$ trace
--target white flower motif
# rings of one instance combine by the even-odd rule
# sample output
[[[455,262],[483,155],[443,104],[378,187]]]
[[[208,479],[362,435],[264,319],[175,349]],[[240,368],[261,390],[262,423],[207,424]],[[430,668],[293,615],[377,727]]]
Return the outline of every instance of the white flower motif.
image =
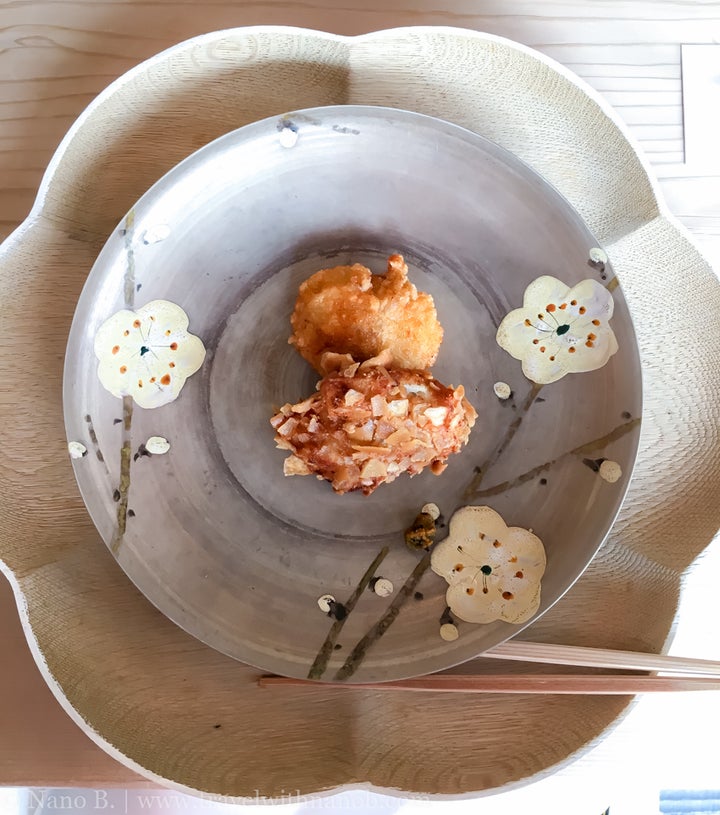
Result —
[[[518,527],[508,527],[498,513],[486,506],[468,506],[457,511],[451,518],[448,537],[434,548],[431,557],[431,568],[449,583],[445,601],[455,616],[467,622],[484,623],[500,620],[512,623],[522,623],[531,618],[538,609],[540,601],[540,582],[545,570],[546,560],[543,544],[531,531]]]
[[[141,408],[157,408],[177,398],[187,378],[197,371],[204,361],[205,349],[201,340],[187,331],[189,321],[185,312],[178,306],[168,301],[156,300],[135,311],[121,310],[108,319],[97,331],[94,344],[95,354],[99,360],[98,375],[102,385],[116,397],[130,395]]]
[[[524,292],[523,307],[510,312],[500,324],[496,337],[498,344],[512,356],[522,361],[522,370],[526,377],[537,384],[549,384],[570,373],[591,371],[602,367],[618,349],[617,341],[609,323],[614,307],[612,295],[604,286],[592,279],[586,279],[571,288],[554,277],[542,276],[531,283]]]

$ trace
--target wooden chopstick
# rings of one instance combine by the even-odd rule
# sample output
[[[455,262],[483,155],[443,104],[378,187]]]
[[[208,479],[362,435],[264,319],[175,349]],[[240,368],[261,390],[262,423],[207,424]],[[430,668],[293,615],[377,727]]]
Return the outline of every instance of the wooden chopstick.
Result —
[[[385,683],[350,684],[342,683],[324,683],[278,676],[264,676],[257,679],[260,688],[298,687],[353,690],[412,691],[427,691],[449,693],[551,694],[600,695],[635,695],[639,693],[720,690],[720,680],[694,677],[674,677],[602,675],[459,675],[435,674],[418,678]]]
[[[605,649],[510,640],[480,655],[478,659],[490,658],[539,663],[628,670],[655,671],[676,674],[690,674],[720,677],[720,662],[708,660]]]
[[[720,690],[720,662],[700,659],[606,649],[511,640],[481,654],[476,661],[488,658],[597,668],[660,672],[676,676],[594,675],[541,675],[537,674],[475,675],[435,674],[395,682],[354,684],[338,683],[324,683],[278,676],[263,676],[258,681],[259,687],[314,687],[396,691],[428,691],[448,693],[634,695],[641,693]]]
[[[355,684],[335,683],[318,683],[300,679],[272,676],[261,677],[258,681],[259,687],[299,686],[377,690],[429,691],[448,693],[494,693],[616,695],[635,695],[639,693],[720,690],[720,662],[708,660],[615,650],[511,640],[479,655],[478,661],[488,658],[611,669],[660,672],[679,676],[592,675],[514,675],[469,675],[435,674],[396,682]]]

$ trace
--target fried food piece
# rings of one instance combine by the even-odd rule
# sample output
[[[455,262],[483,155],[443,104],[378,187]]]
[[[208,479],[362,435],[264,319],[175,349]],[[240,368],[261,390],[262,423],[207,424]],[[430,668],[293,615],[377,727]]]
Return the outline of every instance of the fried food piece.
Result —
[[[312,366],[322,374],[327,373],[322,364],[323,353],[349,354],[356,360],[365,361],[389,350],[393,367],[420,370],[427,370],[436,360],[444,332],[438,320],[433,299],[429,294],[418,292],[407,276],[407,267],[401,255],[391,255],[386,275],[374,275],[363,265],[342,266],[318,271],[302,283],[291,320],[293,331],[289,341]]]
[[[464,395],[464,389],[444,386],[425,371],[389,370],[381,366],[362,367],[355,363],[345,370],[330,374],[321,381],[317,392],[297,405],[287,404],[270,420],[277,432],[276,441],[278,447],[292,452],[284,464],[285,475],[315,475],[330,482],[338,494],[360,489],[368,496],[381,484],[391,482],[404,471],[414,476],[428,466],[437,475],[445,469],[447,458],[466,443],[477,414]]]

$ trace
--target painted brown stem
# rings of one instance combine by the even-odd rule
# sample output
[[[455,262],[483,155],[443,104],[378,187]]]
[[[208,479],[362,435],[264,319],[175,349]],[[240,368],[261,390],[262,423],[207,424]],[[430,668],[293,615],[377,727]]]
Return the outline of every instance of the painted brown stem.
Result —
[[[378,568],[389,552],[389,547],[384,547],[377,555],[364,574],[350,597],[344,605],[347,615],[342,619],[336,619],[333,624],[328,635],[316,657],[308,674],[308,679],[319,679],[325,671],[338,637],[345,623],[360,597],[366,589]]]
[[[635,418],[615,428],[607,434],[564,453],[554,459],[539,465],[509,481],[502,482],[487,489],[475,492],[474,497],[481,498],[495,496],[529,481],[561,460],[572,455],[584,455],[602,450],[606,445],[624,436],[640,424],[640,418]]]
[[[130,472],[132,461],[132,444],[130,436],[133,410],[133,401],[131,396],[123,396],[123,436],[120,454],[120,479],[118,490],[120,496],[117,506],[117,530],[111,546],[111,551],[117,556],[125,534],[127,522],[130,481]],[[135,302],[135,264],[133,244],[134,234],[135,215],[134,210],[130,210],[125,219],[125,229],[124,242],[126,254],[126,267],[124,279],[124,298],[126,308],[133,309]]]
[[[132,463],[132,445],[130,434],[133,410],[133,398],[126,395],[123,399],[123,439],[120,454],[120,478],[118,490],[120,496],[117,506],[117,531],[111,547],[113,554],[117,555],[126,530],[127,520],[130,483],[130,471]]]
[[[358,643],[334,677],[335,681],[343,681],[354,674],[362,662],[368,649],[379,639],[380,639],[397,617],[401,608],[414,591],[417,584],[430,566],[431,557],[429,551],[418,563],[413,571],[386,612]]]
[[[495,463],[513,439],[521,424],[525,415],[538,396],[543,386],[534,382],[521,408],[520,413],[509,426],[505,434],[498,445],[486,460],[479,468],[464,493],[464,499],[475,497],[478,489],[490,467]]]
[[[127,260],[126,265],[126,270],[124,278],[124,296],[126,308],[133,309],[135,296],[135,262],[133,245],[135,216],[134,210],[130,210],[125,219],[125,229],[124,242]]]

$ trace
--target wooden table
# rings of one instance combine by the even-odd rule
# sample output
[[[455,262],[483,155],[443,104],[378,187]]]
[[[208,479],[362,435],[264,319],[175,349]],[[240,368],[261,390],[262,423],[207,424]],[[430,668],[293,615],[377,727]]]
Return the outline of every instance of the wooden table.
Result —
[[[529,0],[389,0],[357,0],[353,3],[334,3],[329,0],[193,3],[174,0],[78,0],[74,2],[0,2],[0,241],[28,214],[47,163],[71,123],[100,90],[137,63],[174,43],[206,31],[252,24],[285,24],[351,34],[404,25],[454,25],[482,30],[518,40],[562,62],[604,95],[630,127],[656,171],[672,211],[689,228],[708,257],[720,268],[720,177],[707,177],[710,170],[699,161],[684,164],[683,101],[681,71],[681,44],[717,42],[720,35],[720,4],[608,0],[604,2],[536,3]],[[58,707],[37,671],[22,634],[9,585],[0,580],[0,785],[48,785],[125,786],[148,784],[107,756],[85,737]],[[556,776],[552,783],[580,784],[590,778],[624,778],[623,756],[655,737],[649,731],[639,732],[636,711],[588,758]],[[720,699],[708,700],[709,714],[720,721]],[[696,654],[718,659],[716,651]],[[682,702],[672,703],[682,716]],[[708,582],[707,599],[714,593]]]

